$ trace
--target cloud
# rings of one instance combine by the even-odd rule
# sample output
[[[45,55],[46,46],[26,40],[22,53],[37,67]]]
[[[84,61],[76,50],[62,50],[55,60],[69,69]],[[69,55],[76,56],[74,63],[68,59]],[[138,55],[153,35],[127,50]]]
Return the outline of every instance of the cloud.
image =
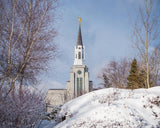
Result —
[[[97,74],[100,69],[104,64],[108,62],[113,58],[117,59],[132,55],[132,50],[130,47],[130,41],[129,37],[130,29],[131,25],[129,24],[128,15],[125,9],[125,6],[132,7],[131,3],[135,1],[131,0],[128,4],[127,0],[123,1],[102,0],[102,1],[93,0],[89,0],[85,1],[79,0],[74,1],[72,0],[63,0],[62,15],[63,21],[58,22],[58,31],[59,35],[56,39],[57,45],[60,51],[60,55],[57,60],[52,62],[53,66],[50,70],[44,77],[44,85],[48,88],[66,88],[66,81],[70,80],[70,68],[72,67],[74,60],[74,46],[76,45],[78,33],[78,16],[82,17],[82,24],[81,26],[83,43],[85,47],[86,59],[86,65],[88,66],[90,74],[90,80],[92,80],[94,85],[98,85]]]

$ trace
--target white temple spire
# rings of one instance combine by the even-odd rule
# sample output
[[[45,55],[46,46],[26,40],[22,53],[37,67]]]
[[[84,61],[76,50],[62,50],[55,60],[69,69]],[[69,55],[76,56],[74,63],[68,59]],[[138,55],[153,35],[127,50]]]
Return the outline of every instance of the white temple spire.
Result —
[[[77,45],[75,47],[75,52],[74,65],[84,65],[85,63],[85,52],[84,54],[85,50],[85,46],[84,48],[82,41],[81,28],[81,24],[80,23],[81,19],[79,17],[79,28],[77,41]]]

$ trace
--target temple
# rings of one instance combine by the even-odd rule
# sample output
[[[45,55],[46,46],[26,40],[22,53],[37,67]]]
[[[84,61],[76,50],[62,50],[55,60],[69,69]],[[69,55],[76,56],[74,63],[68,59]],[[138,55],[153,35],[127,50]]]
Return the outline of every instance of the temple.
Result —
[[[83,44],[81,30],[81,19],[79,16],[79,29],[78,34],[77,43],[75,47],[74,59],[74,63],[71,69],[70,76],[70,81],[67,81],[67,88],[65,89],[49,89],[46,97],[47,107],[47,111],[50,112],[53,107],[57,105],[63,104],[68,101],[72,99],[82,95],[91,91],[92,91],[93,87],[92,86],[92,81],[89,80],[89,75],[88,68],[85,64],[85,47]]]

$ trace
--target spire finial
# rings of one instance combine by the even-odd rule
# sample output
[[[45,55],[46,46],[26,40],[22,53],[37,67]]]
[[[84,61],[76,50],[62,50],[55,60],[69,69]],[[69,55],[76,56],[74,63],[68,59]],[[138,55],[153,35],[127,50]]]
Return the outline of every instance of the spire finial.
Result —
[[[78,16],[79,20],[79,27],[81,24],[81,18],[79,17]]]
[[[82,45],[83,46],[82,42],[81,29],[81,18],[79,17],[78,16],[79,20],[79,30],[78,34],[77,45]]]

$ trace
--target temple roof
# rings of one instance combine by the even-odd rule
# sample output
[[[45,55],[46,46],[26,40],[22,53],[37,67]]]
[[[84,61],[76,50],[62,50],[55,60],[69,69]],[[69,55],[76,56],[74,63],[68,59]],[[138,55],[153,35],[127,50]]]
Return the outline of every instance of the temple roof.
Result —
[[[78,34],[77,45],[82,45],[83,47],[82,39],[81,30],[81,26],[79,24],[79,30]]]

